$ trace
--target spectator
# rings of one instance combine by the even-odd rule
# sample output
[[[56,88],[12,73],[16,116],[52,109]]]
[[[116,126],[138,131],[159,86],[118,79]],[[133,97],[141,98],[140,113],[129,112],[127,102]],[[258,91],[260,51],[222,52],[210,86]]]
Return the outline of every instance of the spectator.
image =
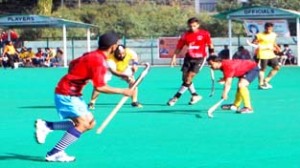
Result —
[[[26,67],[31,67],[33,66],[32,62],[32,58],[33,59],[35,54],[34,53],[32,50],[32,48],[28,48],[28,50],[26,47],[22,47],[20,54],[19,52],[19,57],[21,60],[23,66]]]
[[[233,59],[245,59],[243,60],[251,59],[251,56],[249,51],[242,46],[240,46],[239,45],[238,50],[233,56]]]
[[[28,53],[27,52],[27,48],[26,47],[22,47],[20,52],[19,53],[19,57],[20,61],[24,64],[22,65],[25,65],[27,61],[26,61]]]
[[[32,57],[33,66],[39,67],[43,66],[44,58],[44,53],[42,49],[43,48],[39,48],[38,47],[37,52],[33,58]]]
[[[51,59],[53,59],[55,57],[56,53],[56,51],[54,49],[50,48],[46,47],[48,48],[45,48],[45,58],[44,65],[48,67],[52,66],[51,65]]]
[[[229,52],[228,45],[224,45],[224,49],[222,50],[218,53],[218,57],[222,59],[229,59]]]
[[[9,58],[5,55],[6,56],[0,57],[0,65],[1,63],[3,67],[6,68],[10,66],[8,59]]]
[[[278,46],[280,50],[278,50],[274,51],[274,52],[278,59],[279,64],[281,65],[285,65],[285,64],[287,57],[288,56],[284,55],[282,50],[281,49],[281,45],[278,44]]]
[[[2,56],[3,57],[7,57],[9,65],[11,68],[15,68],[15,63],[18,63],[19,61],[19,59],[18,54],[12,42],[13,41],[7,41],[5,46],[4,49]]]
[[[285,60],[287,60],[289,64],[296,64],[296,62],[295,55],[294,55],[292,50],[290,49],[288,44],[284,44],[284,49],[282,53],[284,54],[282,55],[284,55],[288,58]]]
[[[50,66],[53,67],[59,67],[63,66],[63,53],[62,49],[58,48],[57,48],[55,57],[51,59],[51,63]]]

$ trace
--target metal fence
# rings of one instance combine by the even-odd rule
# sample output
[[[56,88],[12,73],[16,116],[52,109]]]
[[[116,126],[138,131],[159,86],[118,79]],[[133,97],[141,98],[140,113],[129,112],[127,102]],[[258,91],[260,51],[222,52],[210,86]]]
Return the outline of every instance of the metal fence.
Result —
[[[153,39],[149,38],[150,39],[127,39],[122,43],[126,43],[127,48],[131,48],[136,51],[139,56],[141,62],[148,62],[154,65],[166,65],[170,63],[170,58],[160,58],[158,48],[158,39],[154,38]],[[69,61],[80,56],[87,51],[87,44],[85,40],[68,39],[67,46],[67,51],[68,61]],[[44,41],[24,41],[24,46],[29,47],[33,49],[33,51],[37,51],[37,48],[44,48],[46,47],[55,48],[59,47],[62,48],[62,41],[54,40],[49,39]],[[246,40],[252,40],[249,38],[242,37],[240,38],[232,38],[232,51],[231,56],[237,51],[238,46],[242,45],[252,53],[254,52],[254,49],[247,45]],[[221,51],[224,47],[222,46],[230,44],[228,38],[212,38],[215,48],[215,52],[217,53]],[[277,40],[278,44],[289,44],[291,49],[293,50],[295,55],[297,55],[297,47],[294,38],[278,38]],[[91,48],[92,50],[97,48],[97,40],[91,40]],[[182,60],[178,58],[178,63],[180,64]]]

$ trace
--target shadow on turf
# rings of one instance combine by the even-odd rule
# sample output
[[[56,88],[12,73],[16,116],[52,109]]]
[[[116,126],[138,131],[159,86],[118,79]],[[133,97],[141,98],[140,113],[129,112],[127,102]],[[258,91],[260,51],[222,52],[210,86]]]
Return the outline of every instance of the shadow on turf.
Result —
[[[18,108],[25,109],[54,109],[57,107],[53,106],[48,106],[50,105],[46,106],[48,105],[44,106],[22,106]],[[143,106],[167,106],[166,104],[156,103],[142,103]],[[116,106],[116,103],[97,103],[95,104],[97,108],[97,106],[111,106],[113,107]],[[131,107],[131,104],[129,103],[127,103],[122,106],[124,107]],[[184,106],[187,104],[176,104],[177,106],[184,105]]]
[[[200,114],[198,113],[206,113],[206,111],[204,110],[183,110],[177,109],[179,110],[170,109],[168,110],[151,110],[139,111],[135,111],[121,112],[124,113],[153,113],[160,114],[165,113],[169,114],[184,115],[193,115],[197,118],[202,118]]]
[[[53,108],[54,110],[55,106],[23,106],[18,108],[27,109],[52,109]]]
[[[13,153],[6,153],[6,155],[0,155],[0,161],[9,160],[25,160],[39,162],[45,162],[45,158],[44,157],[34,156],[25,155]]]
[[[158,89],[167,90],[178,90],[178,88],[172,87],[162,87]],[[209,90],[210,92],[211,88],[212,87],[203,87],[201,88],[196,88],[196,90]],[[215,88],[215,90],[223,90],[223,88],[221,87],[219,88]]]

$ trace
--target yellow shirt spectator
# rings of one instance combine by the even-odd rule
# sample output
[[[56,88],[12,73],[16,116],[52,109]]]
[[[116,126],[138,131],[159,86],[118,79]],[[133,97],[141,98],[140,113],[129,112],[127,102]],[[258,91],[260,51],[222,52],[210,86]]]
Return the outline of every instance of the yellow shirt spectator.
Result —
[[[19,56],[21,59],[26,59],[28,56],[28,52],[26,51],[22,52],[19,54]]]
[[[10,45],[6,45],[4,49],[4,52],[2,52],[10,55],[12,55],[16,54],[16,51],[14,46],[9,44]]]

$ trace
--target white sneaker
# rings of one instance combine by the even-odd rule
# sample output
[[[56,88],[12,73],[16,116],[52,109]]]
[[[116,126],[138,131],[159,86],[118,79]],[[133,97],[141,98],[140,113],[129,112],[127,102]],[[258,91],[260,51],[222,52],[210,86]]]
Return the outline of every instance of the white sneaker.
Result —
[[[192,96],[192,97],[189,103],[191,105],[195,104],[201,100],[202,98],[202,97],[198,95],[196,96]]]
[[[52,155],[47,155],[45,158],[46,161],[53,162],[70,162],[75,161],[76,158],[73,156],[69,156],[63,151],[61,151]]]
[[[172,98],[167,102],[167,105],[172,106],[174,106],[176,103],[178,99],[179,98],[174,98],[176,97]]]
[[[259,84],[258,89],[266,90],[271,89],[270,87],[265,84],[261,85],[260,86]]]
[[[52,133],[52,130],[47,127],[46,122],[40,119],[37,119],[35,123],[36,133],[36,141],[41,144],[45,143],[45,140],[47,136],[51,131]]]
[[[268,87],[266,88],[272,89],[273,88],[271,84],[267,83],[264,84]]]
[[[224,110],[226,110],[237,111],[238,109],[239,108],[232,104],[225,104],[220,107]]]

